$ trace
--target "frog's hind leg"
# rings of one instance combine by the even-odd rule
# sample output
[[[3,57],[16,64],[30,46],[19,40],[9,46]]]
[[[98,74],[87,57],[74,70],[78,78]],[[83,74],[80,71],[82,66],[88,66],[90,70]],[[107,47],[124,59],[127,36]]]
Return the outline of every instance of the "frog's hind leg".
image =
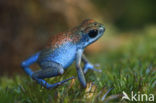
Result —
[[[69,78],[65,80],[52,84],[48,84],[47,82],[42,79],[46,78],[55,77],[55,76],[62,75],[64,73],[64,69],[63,68],[60,64],[50,61],[51,62],[47,61],[49,62],[44,62],[41,64],[40,65],[42,69],[33,73],[32,76],[33,80],[34,79],[40,84],[48,89],[53,88],[62,84],[65,82],[67,82],[69,80],[73,79],[74,77]]]
[[[52,62],[42,63],[47,66],[46,67],[46,68],[42,70],[36,71],[38,72],[33,72],[29,66],[36,62],[37,61],[40,54],[40,52],[39,52],[30,57],[26,60],[21,63],[21,66],[28,75],[33,78],[40,84],[48,89],[48,88],[52,88],[62,84],[63,83],[74,78],[75,77],[72,77],[68,79],[62,81],[54,84],[49,84],[44,80],[43,79],[43,78],[47,78],[53,76],[55,76],[63,74],[63,68],[60,66],[56,66],[59,64]],[[58,67],[58,69],[55,68]],[[53,68],[54,66],[54,70]],[[51,73],[53,74],[50,74]]]

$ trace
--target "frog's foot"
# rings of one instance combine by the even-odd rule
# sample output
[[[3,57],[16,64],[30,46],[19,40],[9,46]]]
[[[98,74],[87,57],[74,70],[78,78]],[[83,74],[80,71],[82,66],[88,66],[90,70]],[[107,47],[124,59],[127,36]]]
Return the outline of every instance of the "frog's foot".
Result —
[[[86,73],[89,69],[99,72],[102,72],[101,69],[97,69],[94,67],[99,67],[101,65],[97,64],[93,65],[90,63],[86,63],[84,66],[84,71],[85,75]]]
[[[72,79],[74,79],[74,76],[73,76],[69,78],[56,83],[52,84],[47,83],[45,80],[41,79],[37,79],[37,82],[43,86],[44,87],[48,89],[51,89],[63,84],[64,83]]]

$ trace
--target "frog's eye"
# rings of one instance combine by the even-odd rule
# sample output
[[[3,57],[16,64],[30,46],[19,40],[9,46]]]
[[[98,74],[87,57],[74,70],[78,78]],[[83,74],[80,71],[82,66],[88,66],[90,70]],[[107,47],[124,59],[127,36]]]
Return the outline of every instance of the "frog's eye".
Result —
[[[98,30],[90,30],[88,34],[90,38],[93,38],[97,36],[98,34]]]

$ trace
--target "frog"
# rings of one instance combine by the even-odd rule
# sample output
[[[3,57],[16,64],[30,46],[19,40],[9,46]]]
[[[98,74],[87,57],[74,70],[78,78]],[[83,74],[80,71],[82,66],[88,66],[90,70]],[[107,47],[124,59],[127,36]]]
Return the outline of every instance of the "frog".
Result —
[[[75,62],[76,69],[77,73],[77,77],[79,81],[81,86],[86,89],[86,82],[85,75],[89,69],[95,71],[101,72],[101,69],[96,69],[94,65],[88,61],[88,60],[84,54],[84,51],[86,47],[101,38],[105,31],[105,29],[104,25],[92,19],[86,19],[79,25],[65,32],[62,32],[55,35],[52,35],[49,40],[45,47],[28,58],[21,62],[21,66],[27,75],[28,75],[39,84],[44,87],[48,89],[54,88],[70,80],[76,78],[73,76],[71,77],[56,83],[52,84],[49,83],[44,80],[45,78],[49,78],[63,75],[65,70],[71,65]],[[41,69],[34,71],[29,66],[35,63],[37,63],[40,67]],[[84,67],[82,69],[81,65],[81,61],[82,62],[84,63]]]

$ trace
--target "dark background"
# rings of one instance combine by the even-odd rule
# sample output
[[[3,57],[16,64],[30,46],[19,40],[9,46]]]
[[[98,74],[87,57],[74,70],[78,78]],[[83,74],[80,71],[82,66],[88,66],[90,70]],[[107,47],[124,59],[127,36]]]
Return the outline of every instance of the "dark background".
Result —
[[[87,18],[92,18],[100,21],[108,25],[113,25],[118,31],[122,32],[126,32],[143,29],[146,26],[151,25],[155,25],[156,21],[156,5],[155,7],[156,2],[153,0],[12,0],[14,1],[6,0],[0,0],[0,59],[0,75],[5,74],[11,74],[22,71],[20,67],[20,62],[30,56],[37,51],[43,48],[47,41],[50,36],[56,33],[61,32],[81,23],[81,21]],[[113,34],[116,35],[118,34]]]

